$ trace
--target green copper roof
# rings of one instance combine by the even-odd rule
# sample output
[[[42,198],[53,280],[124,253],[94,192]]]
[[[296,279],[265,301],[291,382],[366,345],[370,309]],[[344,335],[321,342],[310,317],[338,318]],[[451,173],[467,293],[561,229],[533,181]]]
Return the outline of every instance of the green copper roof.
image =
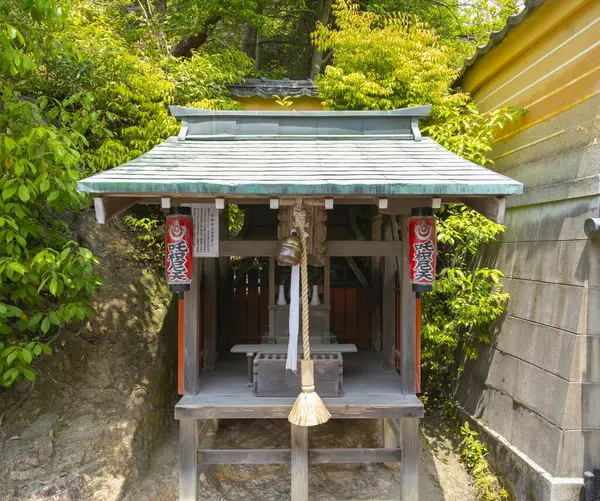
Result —
[[[180,136],[169,138],[148,152],[121,166],[95,175],[79,182],[78,190],[98,194],[148,194],[281,195],[427,195],[499,196],[522,193],[522,184],[456,156],[429,138],[421,138],[416,119],[428,114],[429,106],[386,112],[217,112],[197,109],[172,108],[172,113],[183,121]]]

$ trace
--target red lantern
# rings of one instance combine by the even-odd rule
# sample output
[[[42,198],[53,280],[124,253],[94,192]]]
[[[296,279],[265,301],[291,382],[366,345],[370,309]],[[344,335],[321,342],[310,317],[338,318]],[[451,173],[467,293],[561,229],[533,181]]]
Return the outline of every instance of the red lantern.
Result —
[[[413,217],[408,218],[410,273],[410,281],[413,285],[413,291],[418,293],[432,291],[435,280],[437,246],[436,235],[436,224],[430,208],[413,210]]]
[[[172,290],[181,292],[189,290],[192,279],[192,261],[193,219],[191,215],[183,214],[175,214],[167,216],[166,225],[166,240],[165,244],[166,256],[166,281],[170,285]]]

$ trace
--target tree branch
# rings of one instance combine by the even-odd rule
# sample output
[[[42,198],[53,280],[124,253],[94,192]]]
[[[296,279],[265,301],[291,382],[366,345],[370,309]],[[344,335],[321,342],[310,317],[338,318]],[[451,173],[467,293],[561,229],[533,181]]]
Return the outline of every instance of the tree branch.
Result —
[[[220,21],[221,17],[218,15],[207,20],[203,31],[195,35],[190,35],[182,39],[174,48],[171,54],[176,57],[183,57],[188,58],[192,56],[192,52],[197,49],[207,40],[210,29]]]

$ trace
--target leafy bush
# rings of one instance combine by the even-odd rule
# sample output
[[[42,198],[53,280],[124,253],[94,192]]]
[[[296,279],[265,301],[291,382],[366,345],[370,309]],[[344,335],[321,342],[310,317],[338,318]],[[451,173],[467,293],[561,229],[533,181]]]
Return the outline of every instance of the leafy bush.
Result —
[[[473,477],[478,496],[483,501],[503,501],[508,499],[508,492],[500,486],[498,478],[491,472],[486,456],[488,452],[487,447],[477,438],[479,433],[469,427],[468,421],[464,423],[460,430],[463,439],[459,445],[460,454],[463,461],[469,469]]]
[[[501,291],[500,278],[504,276],[500,270],[474,267],[474,260],[481,246],[491,242],[504,231],[504,227],[491,221],[465,206],[443,206],[436,215],[438,230],[438,274],[433,292],[422,295],[422,327],[423,345],[422,356],[424,388],[431,396],[446,395],[457,375],[456,352],[460,347],[470,359],[477,358],[479,343],[488,341],[489,326],[503,313],[509,295]]]
[[[489,114],[479,113],[468,94],[452,91],[452,84],[457,76],[450,47],[440,44],[438,36],[433,30],[413,16],[402,14],[380,14],[360,11],[358,6],[345,0],[339,0],[334,7],[336,28],[319,26],[313,35],[314,42],[321,50],[334,50],[334,62],[316,82],[327,109],[391,109],[432,103],[431,117],[421,130],[455,154],[482,165],[489,163],[486,155],[491,148],[495,130],[522,113],[509,109],[497,110]],[[502,314],[509,294],[502,293],[499,281],[503,275],[500,270],[476,267],[475,257],[481,246],[493,241],[505,229],[465,206],[447,206],[437,212],[439,250],[437,263],[438,277],[433,292],[422,296],[422,355],[425,396],[442,396],[438,402],[443,405],[457,371],[455,360],[457,348],[462,348],[470,358],[476,358],[478,343],[487,341],[487,333],[492,322]]]
[[[138,251],[134,258],[158,272],[164,270],[165,262],[165,256],[164,252],[165,244],[165,233],[164,226],[166,218],[164,213],[150,208],[144,211],[144,215],[130,213],[123,217],[123,222],[126,229],[134,235],[138,243]]]
[[[2,168],[0,179],[0,350],[0,385],[6,387],[23,378],[33,380],[36,372],[30,367],[35,358],[51,351],[46,341],[60,327],[70,322],[90,317],[93,313],[89,300],[99,281],[93,269],[96,259],[88,249],[79,246],[70,239],[68,228],[60,219],[60,214],[69,209],[80,209],[84,198],[76,192],[76,182],[86,170],[82,160],[89,137],[103,137],[108,133],[104,116],[92,114],[94,97],[86,93],[74,95],[62,101],[51,100],[43,96],[33,99],[23,95],[17,87],[35,77],[41,53],[50,46],[55,47],[55,40],[46,32],[63,22],[63,14],[56,3],[36,1],[19,3],[17,12],[0,11],[5,20],[10,15],[26,28],[34,27],[34,35],[28,37],[6,20],[0,35],[0,41],[6,50],[0,53],[0,93],[2,105],[0,112],[0,164]]]

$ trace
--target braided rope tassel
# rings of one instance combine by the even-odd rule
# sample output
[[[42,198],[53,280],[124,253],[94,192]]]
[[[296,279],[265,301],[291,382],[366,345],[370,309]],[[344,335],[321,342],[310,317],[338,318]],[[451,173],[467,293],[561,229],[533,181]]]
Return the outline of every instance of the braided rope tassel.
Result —
[[[306,230],[308,227],[306,210],[302,206],[302,201],[298,200],[293,213],[294,221],[302,243],[302,249],[300,266],[301,276],[302,322],[302,334],[304,355],[301,364],[301,382],[302,390],[293,407],[288,418],[291,423],[300,426],[313,426],[327,422],[332,417],[315,390],[314,379],[314,363],[311,359],[309,332],[308,270],[307,247],[308,234]]]

